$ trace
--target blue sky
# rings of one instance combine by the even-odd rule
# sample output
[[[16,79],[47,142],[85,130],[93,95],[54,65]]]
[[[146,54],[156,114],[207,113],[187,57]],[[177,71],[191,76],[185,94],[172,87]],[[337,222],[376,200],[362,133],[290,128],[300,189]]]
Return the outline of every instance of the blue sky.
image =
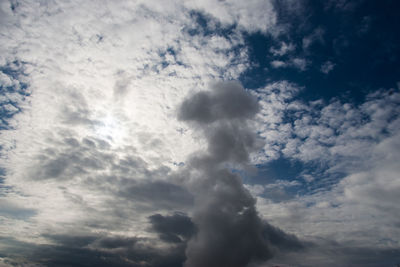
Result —
[[[400,130],[400,67],[399,1],[336,0],[324,1],[216,1],[79,1],[37,2],[0,0],[0,266],[162,266],[207,267],[328,266],[397,266],[400,262],[399,190]]]

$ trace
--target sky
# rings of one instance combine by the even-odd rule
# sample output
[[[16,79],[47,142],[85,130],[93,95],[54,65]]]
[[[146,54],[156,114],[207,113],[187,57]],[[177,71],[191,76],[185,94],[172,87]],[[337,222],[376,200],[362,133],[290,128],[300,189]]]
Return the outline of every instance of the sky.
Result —
[[[347,0],[308,1],[304,0],[146,0],[46,1],[0,0],[0,266],[252,267],[361,266],[394,267],[400,264],[400,45],[400,5],[399,1]]]

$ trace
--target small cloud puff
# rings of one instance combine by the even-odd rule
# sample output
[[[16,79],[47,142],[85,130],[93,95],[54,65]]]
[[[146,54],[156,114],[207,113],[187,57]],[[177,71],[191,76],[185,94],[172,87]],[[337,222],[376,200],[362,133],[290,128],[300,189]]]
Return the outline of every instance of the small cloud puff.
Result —
[[[327,61],[321,65],[320,71],[325,74],[327,74],[333,70],[336,65],[337,64],[335,64],[330,61]]]

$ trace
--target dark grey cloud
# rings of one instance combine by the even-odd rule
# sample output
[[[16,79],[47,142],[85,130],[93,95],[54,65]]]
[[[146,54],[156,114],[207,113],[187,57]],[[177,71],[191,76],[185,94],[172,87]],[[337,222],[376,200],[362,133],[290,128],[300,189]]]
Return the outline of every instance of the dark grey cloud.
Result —
[[[258,147],[259,142],[257,142],[256,136],[253,132],[248,130],[245,125],[239,125],[236,123],[226,123],[222,122],[216,127],[209,130],[207,134],[208,136],[208,149],[209,155],[213,161],[218,162],[228,161],[232,162],[243,163],[247,163],[249,159],[249,153],[255,151]]]
[[[305,244],[298,239],[295,235],[286,233],[277,227],[273,226],[266,222],[264,222],[263,225],[263,230],[262,232],[264,237],[272,247],[273,245],[277,250],[282,251],[300,251],[306,248],[306,244]]]
[[[169,177],[170,168],[162,166],[156,169],[149,167],[148,163],[138,156],[135,148],[129,146],[120,148],[124,153],[118,153],[112,149],[107,141],[93,137],[77,138],[72,132],[58,132],[55,139],[50,140],[46,148],[36,155],[26,179],[30,179],[39,182],[46,180],[53,180],[58,183],[58,188],[62,193],[65,200],[84,211],[87,217],[84,222],[90,227],[100,229],[115,230],[119,227],[127,226],[127,220],[131,219],[135,213],[144,213],[147,217],[149,211],[150,213],[180,210],[185,210],[193,205],[193,196],[184,186],[174,182]],[[68,184],[78,182],[87,190],[108,198],[99,209],[84,196],[77,194]],[[29,214],[25,212],[25,216]]]
[[[105,237],[97,239],[96,240],[95,247],[106,249],[110,249],[123,248],[132,247],[140,241],[141,239],[133,237],[120,237],[116,236],[118,237]]]
[[[399,266],[400,262],[400,250],[397,248],[384,248],[374,247],[366,244],[365,246],[353,246],[352,244],[344,243],[340,243],[330,240],[319,239],[303,243],[303,249],[299,250],[285,251],[281,251],[274,258],[274,265],[305,266],[324,266],[328,267],[343,266],[354,266],[377,267],[392,267]]]
[[[0,130],[13,129],[13,124],[11,123],[14,116],[24,110],[24,103],[31,92],[27,82],[26,75],[25,71],[26,65],[18,60],[15,61],[6,63],[4,65],[0,63],[0,90],[1,94],[0,101]],[[2,10],[0,16],[2,17],[0,20],[1,22],[3,18],[8,16]]]
[[[148,177],[152,176],[151,172],[148,169],[148,165],[143,159],[138,156],[132,154],[136,152],[137,151],[132,151],[132,153],[128,153],[128,155],[124,157],[119,158],[118,160],[112,163],[112,167],[111,168],[114,175],[131,176],[129,177],[141,178],[141,176]],[[168,171],[169,170],[164,170],[164,176]]]
[[[88,190],[92,190],[111,197],[104,205],[101,214],[82,198],[76,196],[63,186],[63,194],[88,213],[87,226],[102,229],[115,229],[138,211],[157,213],[148,217],[150,225],[148,229],[158,235],[158,239],[151,239],[90,234],[83,235],[65,234],[48,234],[41,236],[58,245],[17,244],[6,251],[12,254],[4,255],[11,258],[16,255],[17,247],[25,246],[26,250],[19,254],[27,257],[27,261],[40,263],[49,266],[186,266],[194,267],[203,266],[245,266],[250,263],[262,261],[271,258],[276,251],[296,249],[300,246],[296,239],[267,224],[260,219],[255,208],[255,200],[243,186],[240,176],[228,169],[226,164],[235,164],[239,167],[248,165],[250,153],[258,150],[260,143],[249,122],[256,114],[259,108],[257,100],[246,92],[237,82],[215,83],[211,92],[206,93],[210,107],[204,107],[191,97],[187,98],[181,107],[180,112],[185,112],[183,107],[188,101],[199,107],[199,111],[188,113],[190,117],[178,116],[183,120],[202,130],[208,142],[207,149],[193,155],[182,169],[175,173],[166,167],[151,169],[145,161],[138,156],[134,148],[126,147],[124,156],[114,154],[106,140],[90,137],[78,139],[72,132],[59,132],[56,140],[50,140],[48,148],[43,149],[37,158],[34,180],[53,179],[60,181],[79,179]],[[193,216],[189,217],[181,212],[168,215],[158,214],[170,210],[185,210],[194,207]],[[206,119],[200,114],[202,108],[211,111]],[[184,183],[177,178],[185,176]],[[162,250],[157,242],[163,241]]]
[[[192,194],[183,187],[169,182],[157,180],[153,181],[149,181],[137,182],[133,180],[129,180],[130,185],[120,186],[119,192],[114,193],[118,196],[121,196],[134,201],[143,203],[150,208],[157,209],[173,209],[179,207],[191,206],[193,203],[193,198]]]
[[[171,247],[165,250],[155,247],[153,240],[149,239],[130,237],[98,235],[76,235],[72,234],[60,235],[51,235],[49,234],[44,237],[56,244],[52,245],[46,245],[23,242],[7,237],[0,237],[0,243],[3,249],[0,253],[0,257],[6,259],[12,266],[23,266],[27,263],[42,266],[117,266],[144,267],[142,266],[161,267],[181,267],[184,260],[184,251],[182,247]]]
[[[57,244],[62,245],[68,247],[86,247],[95,241],[95,240],[99,238],[93,235],[77,235],[71,234],[67,235],[63,234],[43,234],[42,236],[48,239],[49,239]]]
[[[52,266],[56,267],[67,266],[99,266],[162,267],[182,267],[185,260],[183,243],[163,249],[153,245],[155,240],[133,237],[98,235],[76,235],[72,234],[64,235],[60,234],[50,235],[44,236],[55,245],[47,245],[23,242],[10,237],[0,237],[0,261],[13,266]],[[304,243],[301,251],[296,244],[292,250],[279,250],[271,262],[272,266],[288,265],[293,266],[325,266],[329,267],[338,266],[394,267],[400,263],[400,251],[396,248],[372,248],[368,246],[362,247],[347,246],[333,241],[323,240]],[[276,232],[280,237],[282,232],[270,229],[267,225],[267,231]],[[293,240],[290,236],[290,243],[293,244]]]
[[[185,241],[194,235],[196,231],[195,225],[193,223],[190,217],[182,213],[174,213],[176,214],[164,216],[160,214],[155,214],[149,217],[150,222],[153,230],[159,234],[160,239],[166,242],[176,243],[180,243]]]
[[[105,173],[115,178],[113,182],[118,181],[122,183],[126,182],[131,183],[136,179],[160,177],[165,178],[169,171],[169,168],[161,166],[160,168],[150,171],[147,163],[140,157],[135,149],[129,146],[120,148],[124,153],[120,155],[111,149],[110,143],[106,140],[94,137],[76,138],[75,135],[69,132],[58,132],[57,134],[60,140],[49,140],[48,146],[36,154],[31,169],[31,175],[27,178],[35,180],[51,179],[64,180],[70,180],[77,177],[89,180],[93,177],[100,176]]]
[[[79,92],[77,88],[68,88],[68,90],[64,97],[66,98],[66,104],[61,107],[59,117],[62,122],[67,125],[83,125],[92,126],[96,124],[100,124],[101,122],[92,119],[92,112],[86,99],[84,95]]]
[[[215,121],[225,119],[229,120],[236,119],[245,119],[253,117],[259,109],[258,103],[255,98],[249,96],[238,82],[218,82],[212,85],[211,92],[200,92],[191,96],[184,101],[180,107],[179,111],[178,118],[185,121],[193,121],[199,123],[211,123]]]
[[[249,155],[259,148],[260,141],[249,125],[249,120],[254,118],[259,108],[257,100],[245,92],[242,86],[235,82],[222,82],[214,84],[211,92],[200,92],[188,97],[182,104],[179,110],[179,119],[193,123],[194,127],[203,131],[208,143],[207,151],[194,154],[186,166],[185,174],[192,176],[188,185],[195,197],[195,205],[192,219],[197,228],[197,232],[189,241],[187,246],[185,267],[225,267],[241,267],[253,263],[267,260],[273,256],[274,250],[299,248],[302,244],[293,236],[287,235],[280,230],[262,222],[257,213],[255,206],[255,200],[243,186],[241,177],[227,168],[225,163],[233,163],[240,167],[249,164]]]
[[[203,187],[197,196],[197,204],[194,215],[193,220],[198,228],[198,233],[189,241],[186,253],[188,259],[185,266],[244,266],[253,261],[266,260],[272,256],[271,252],[262,234],[262,222],[255,209],[255,201],[247,190],[243,188],[241,178],[237,175],[225,169],[213,169],[215,170],[205,172]]]
[[[77,139],[66,134],[66,137],[59,141],[52,143],[49,147],[42,150],[41,153],[36,156],[35,166],[31,176],[29,178],[36,180],[48,179],[67,180],[72,179],[80,175],[85,174],[90,171],[97,171],[104,170],[111,167],[113,162],[116,160],[114,155],[108,151],[109,145],[107,141],[95,138],[84,138],[80,141]],[[62,135],[64,133],[58,133]]]

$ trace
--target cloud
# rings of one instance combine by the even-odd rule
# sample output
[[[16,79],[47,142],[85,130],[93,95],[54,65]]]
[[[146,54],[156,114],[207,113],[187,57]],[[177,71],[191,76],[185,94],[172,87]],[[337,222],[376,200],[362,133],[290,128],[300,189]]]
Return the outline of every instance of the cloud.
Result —
[[[394,135],[397,130],[397,120],[396,111],[398,107],[398,94],[388,90],[384,90],[368,95],[363,103],[356,106],[354,104],[335,100],[328,104],[318,101],[313,101],[305,103],[294,98],[303,89],[297,85],[285,81],[268,85],[264,88],[258,90],[257,95],[260,99],[261,111],[259,116],[260,122],[259,127],[266,129],[261,132],[261,136],[265,137],[266,143],[270,148],[275,143],[286,158],[294,157],[302,161],[307,162],[314,160],[323,161],[330,164],[334,162],[338,163],[339,157],[352,157],[356,158],[360,155],[364,155],[370,147],[366,143],[373,144],[385,137],[384,131]],[[264,149],[267,153],[270,149],[266,146]],[[333,161],[330,156],[335,157]]]
[[[345,266],[350,265],[371,266],[395,266],[399,263],[398,249],[394,249],[366,246],[355,246],[339,243],[331,240],[323,239],[316,239],[311,242],[308,242],[304,250],[293,251],[276,256],[275,259],[268,264],[260,266],[291,266],[299,264],[306,266],[324,265],[325,266],[336,266],[339,264]]]
[[[131,186],[129,183],[125,184],[125,187],[114,194],[120,196],[125,197],[136,202],[142,202],[150,207],[154,207],[157,209],[163,208],[170,209],[174,209],[174,208],[191,206],[193,203],[193,196],[184,188],[178,185],[177,185],[163,181],[156,181],[152,182],[145,182],[137,184],[134,182]]]
[[[108,202],[99,199],[119,192],[129,196],[129,188],[139,199],[151,198],[151,194],[158,190],[171,190],[171,198],[176,193],[189,203],[182,188],[167,181],[168,168],[175,168],[174,162],[184,162],[188,154],[201,146],[190,134],[182,135],[179,131],[183,125],[175,119],[174,108],[190,88],[201,88],[208,79],[225,75],[236,78],[246,64],[246,51],[234,47],[243,40],[239,34],[227,36],[216,34],[212,36],[191,35],[186,29],[197,25],[188,8],[179,3],[168,5],[168,9],[157,9],[160,3],[135,4],[126,2],[110,5],[100,3],[99,10],[88,3],[82,5],[77,3],[36,5],[22,1],[13,6],[8,2],[2,3],[2,10],[9,15],[1,17],[10,29],[1,39],[8,45],[2,46],[2,81],[7,88],[13,83],[15,90],[1,96],[5,111],[13,114],[16,107],[24,111],[10,118],[4,127],[16,128],[11,132],[3,132],[1,144],[4,155],[2,165],[7,171],[6,185],[19,192],[41,200],[37,219],[39,226],[57,207],[50,208],[46,202],[68,207],[71,218],[82,209],[73,200],[81,199],[85,203],[91,203],[93,212],[96,201],[88,201],[86,197],[97,199],[101,203]],[[115,188],[128,180],[139,180],[155,176],[154,181],[131,183],[125,188]],[[143,27],[150,29],[150,34],[142,32]],[[85,26],[95,21],[93,28]],[[229,64],[229,72],[224,71]],[[94,190],[87,193],[88,187]],[[24,103],[28,109],[22,109]],[[130,203],[135,200],[130,196]]]
[[[324,38],[325,30],[319,27],[315,29],[314,30],[314,31],[308,35],[304,37],[303,36],[302,42],[303,50],[305,50],[305,51],[310,48],[310,46],[316,42],[318,42],[322,44],[324,43]]]
[[[283,61],[278,60],[274,60],[270,62],[271,66],[275,68],[285,67],[288,65]]]
[[[341,11],[350,12],[357,8],[362,1],[355,1],[353,2],[345,0],[341,0],[337,1],[329,1],[325,3],[325,9],[335,9]]]
[[[386,251],[399,246],[393,237],[398,231],[393,214],[397,214],[394,191],[397,187],[393,182],[397,168],[391,163],[398,158],[395,141],[398,137],[398,112],[399,106],[398,93],[391,90],[382,90],[368,95],[363,103],[357,104],[335,100],[327,104],[322,101],[302,102],[295,98],[301,88],[294,84],[282,82],[268,85],[262,90],[258,90],[257,95],[260,100],[261,111],[257,118],[261,121],[258,129],[264,127],[261,136],[265,137],[264,155],[257,154],[256,161],[261,163],[271,161],[282,156],[293,162],[299,162],[307,167],[289,180],[305,178],[306,185],[300,185],[297,195],[288,197],[285,188],[278,188],[269,192],[266,187],[280,184],[278,180],[270,185],[246,185],[257,199],[257,207],[263,217],[273,224],[306,240],[317,236],[338,242],[337,246],[343,248],[343,262],[361,261],[366,263],[368,256],[345,253],[347,247],[352,246],[367,250],[380,246]],[[328,256],[322,252],[319,259],[323,262]],[[307,257],[307,252],[300,252],[301,257]],[[280,256],[276,256],[271,260],[272,264]],[[370,266],[379,265],[378,260]],[[336,232],[339,226],[342,232]],[[392,258],[388,262],[396,263]],[[370,214],[381,214],[375,217]],[[307,191],[301,191],[305,186]]]
[[[256,240],[239,259],[245,261],[268,256],[261,231],[262,225],[255,210],[253,199],[241,184],[239,176],[226,169],[223,165],[234,163],[248,167],[250,153],[262,146],[246,120],[254,117],[259,108],[257,100],[249,96],[237,82],[216,83],[211,91],[203,92],[210,80],[236,80],[249,64],[248,52],[244,42],[246,33],[273,32],[276,22],[275,11],[270,1],[252,1],[248,3],[212,1],[198,3],[193,1],[177,2],[166,5],[158,1],[131,3],[125,1],[111,4],[84,2],[34,4],[20,1],[2,3],[1,27],[7,28],[1,39],[1,80],[3,85],[19,93],[4,94],[4,111],[17,114],[9,117],[10,131],[2,132],[2,167],[5,171],[4,185],[7,205],[15,208],[14,214],[7,208],[3,210],[0,232],[11,245],[7,247],[7,260],[16,264],[83,265],[179,266],[185,261],[185,251],[191,251],[196,245],[189,221],[198,227],[200,210],[192,217],[193,207],[200,198],[195,189],[194,172],[200,172],[210,177],[221,176],[217,186],[228,187],[226,199],[215,193],[215,201],[229,206],[237,193],[245,199],[238,201],[237,211],[245,212],[231,226]],[[178,121],[176,108],[188,93],[206,101],[206,108],[196,101],[186,106]],[[201,239],[213,228],[206,225],[197,235]],[[246,229],[241,223],[255,225],[255,229]],[[208,172],[202,170],[206,165],[216,167]],[[188,181],[181,181],[184,173],[189,173]],[[171,227],[180,222],[183,229]],[[196,157],[191,155],[197,151],[203,151]]]
[[[271,160],[279,158],[282,148],[281,144],[286,143],[290,141],[291,129],[291,125],[284,122],[284,118],[293,104],[293,98],[303,89],[295,84],[285,81],[281,81],[270,84],[263,88],[257,90],[255,94],[259,99],[260,111],[256,118],[257,124],[256,128],[260,131],[259,135],[263,138],[264,142],[263,153],[257,153],[253,158],[253,162],[260,163],[267,162]]]
[[[293,66],[301,71],[305,71],[307,67],[308,63],[306,59],[302,58],[293,58],[291,61],[291,62]]]
[[[221,82],[213,85],[211,92],[200,92],[192,95],[185,99],[180,108],[178,114],[180,119],[189,122],[202,131],[206,137],[208,144],[206,152],[200,151],[193,155],[185,170],[185,174],[189,176],[189,185],[195,197],[195,204],[192,219],[197,228],[196,234],[189,240],[186,252],[187,259],[184,266],[245,266],[251,263],[262,262],[272,257],[275,250],[299,248],[303,245],[293,236],[287,235],[282,231],[262,221],[258,216],[255,206],[255,201],[242,184],[240,176],[226,168],[228,163],[235,164],[235,169],[241,166],[246,167],[250,161],[250,153],[257,151],[262,144],[252,132],[252,127],[249,123],[255,116],[260,108],[254,97],[246,93],[239,83],[231,82]]]
[[[327,61],[321,65],[320,71],[325,74],[327,74],[333,70],[335,66],[335,64],[330,61]]]
[[[47,235],[47,237],[55,243],[55,245],[30,243],[18,241],[12,238],[4,238],[0,240],[3,246],[3,261],[12,266],[23,266],[30,263],[34,266],[98,266],[149,266],[166,267],[179,266],[183,260],[183,256],[181,248],[170,248],[167,250],[160,249],[154,246],[151,241],[141,238],[130,238],[119,236],[89,235]]]
[[[190,8],[197,9],[210,14],[224,24],[234,24],[236,23],[241,30],[245,30],[249,32],[255,32],[259,31],[265,33],[271,31],[277,20],[273,4],[273,1],[267,1],[253,0],[249,1],[245,4],[240,1],[218,1],[208,0],[203,2],[189,1],[185,4]]]
[[[362,103],[353,103],[343,97],[326,101],[318,99],[300,100],[303,87],[285,80],[275,81],[256,89],[247,91],[236,82],[218,82],[208,86],[213,81],[241,79],[253,63],[247,37],[257,33],[269,37],[276,46],[265,52],[274,57],[271,66],[306,71],[312,59],[308,57],[317,43],[323,43],[329,32],[316,27],[297,42],[286,35],[288,25],[279,25],[277,10],[284,7],[290,15],[306,7],[296,2],[277,3],[269,1],[172,1],[168,5],[158,0],[147,1],[89,2],[55,2],[2,1],[0,5],[0,80],[2,93],[0,97],[1,133],[0,192],[2,199],[0,212],[1,264],[28,265],[164,266],[201,265],[203,260],[215,258],[217,262],[206,262],[206,266],[267,264],[264,259],[292,264],[299,258],[312,265],[330,266],[328,260],[337,250],[342,266],[357,259],[365,266],[374,248],[379,257],[389,256],[391,248],[395,253],[400,245],[394,237],[398,235],[396,196],[398,167],[399,95],[395,89],[377,91],[368,95]],[[301,171],[285,178],[257,177],[255,187],[243,186],[242,181],[255,174],[254,169],[280,158],[302,166]],[[341,1],[326,5],[345,9],[352,4]],[[306,50],[304,55],[292,54],[300,44]],[[334,245],[316,241],[318,236],[338,244]],[[313,248],[305,240],[311,240],[316,244]]]
[[[189,97],[181,105],[179,116],[182,120],[195,123],[195,126],[201,126],[208,141],[208,148],[206,152],[194,155],[188,166],[193,185],[188,185],[194,189],[195,203],[193,220],[198,230],[197,234],[190,240],[186,251],[187,259],[185,266],[244,266],[253,261],[270,259],[271,254],[262,236],[262,223],[257,214],[254,200],[242,184],[239,176],[224,168],[221,164],[229,162],[240,164],[247,164],[249,160],[249,153],[257,148],[255,138],[248,126],[246,120],[252,118],[258,110],[255,99],[245,93],[243,88],[237,83],[216,83],[213,88],[214,92],[208,94],[200,92]],[[216,110],[204,117],[203,112],[198,112],[197,108],[187,111],[188,107],[199,107],[206,110]],[[205,95],[208,101],[204,101]]]
[[[266,240],[268,240],[269,244],[274,247],[275,247],[275,253],[278,253],[292,251],[301,251],[307,246],[301,242],[296,236],[292,234],[288,234],[284,232],[280,229],[269,224],[265,222],[264,223],[263,230],[263,234]]]
[[[368,262],[368,254],[353,254],[350,249],[346,252],[349,247],[358,248],[362,251],[368,251],[378,247],[382,249],[382,258],[378,257],[370,266],[377,266],[379,261],[385,262],[385,253],[398,247],[398,242],[392,237],[398,235],[398,227],[392,214],[398,214],[395,191],[399,189],[395,179],[398,169],[394,162],[399,159],[397,144],[399,124],[398,112],[399,106],[399,95],[391,90],[381,90],[367,96],[364,102],[357,105],[337,100],[325,105],[315,102],[303,105],[294,100],[287,99],[292,103],[287,106],[274,105],[288,116],[299,117],[289,126],[288,134],[274,140],[276,144],[283,142],[283,155],[288,159],[315,166],[298,174],[298,178],[305,179],[308,184],[308,190],[292,198],[288,198],[278,203],[270,199],[270,195],[263,195],[266,186],[260,188],[256,186],[251,191],[257,198],[257,208],[269,222],[295,234],[302,240],[317,237],[337,242],[337,247],[341,249],[343,265],[354,261]],[[320,244],[321,262],[325,262],[330,252],[323,252],[325,245]],[[270,125],[264,136],[274,137],[273,129]],[[387,259],[388,264],[395,264],[396,260],[392,256]],[[269,93],[261,103],[271,97],[275,94]],[[280,117],[279,111],[267,113]],[[266,122],[272,125],[270,117]],[[327,267],[331,263],[326,262]],[[339,226],[341,231],[337,232]]]
[[[298,181],[295,180],[291,181],[279,180],[275,180],[274,182],[263,185],[259,184],[252,185],[246,184],[245,187],[253,194],[251,195],[257,196],[277,202],[286,201],[291,199],[295,197],[288,193],[287,190],[294,187],[300,187],[302,184]]]
[[[166,242],[179,243],[187,240],[193,236],[196,232],[196,228],[191,219],[191,218],[181,213],[174,213],[176,214],[164,216],[160,214],[155,214],[149,217],[150,223],[152,224],[152,228],[159,234],[160,239]]]
[[[284,42],[281,42],[281,45],[279,49],[271,47],[270,50],[271,53],[275,56],[283,56],[289,53],[294,51],[296,47],[293,43],[290,43],[288,44]]]
[[[5,266],[63,266],[67,265],[80,266],[144,266],[166,267],[181,266],[185,259],[184,251],[186,244],[186,239],[193,235],[195,230],[190,218],[180,212],[172,215],[163,216],[158,213],[149,217],[152,227],[168,245],[167,247],[159,246],[155,239],[139,237],[129,237],[117,235],[108,235],[104,233],[98,233],[84,234],[71,231],[67,234],[63,233],[54,234],[48,233],[43,236],[51,243],[35,243],[19,241],[11,237],[0,237],[0,243],[2,247],[2,253],[0,257],[0,261]],[[287,235],[277,228],[264,223],[263,234],[266,239],[277,246],[281,251],[295,251],[302,250],[303,245],[292,235]],[[171,237],[180,238],[178,242]]]
[[[294,67],[300,71],[305,71],[307,68],[308,62],[306,59],[302,58],[297,58],[297,57],[295,58],[291,58],[291,59],[286,61],[278,60],[274,60],[270,63],[273,68]]]
[[[11,202],[5,199],[1,200],[0,201],[1,206],[0,211],[0,215],[6,217],[8,217],[20,219],[25,219],[34,216],[37,212],[33,209],[28,209],[16,203]]]
[[[182,104],[179,111],[179,119],[186,121],[193,121],[204,124],[212,123],[219,120],[244,119],[254,116],[258,109],[258,104],[256,100],[247,96],[240,84],[233,82],[226,82],[224,83],[220,82],[214,84],[211,92],[200,92],[185,100]]]

